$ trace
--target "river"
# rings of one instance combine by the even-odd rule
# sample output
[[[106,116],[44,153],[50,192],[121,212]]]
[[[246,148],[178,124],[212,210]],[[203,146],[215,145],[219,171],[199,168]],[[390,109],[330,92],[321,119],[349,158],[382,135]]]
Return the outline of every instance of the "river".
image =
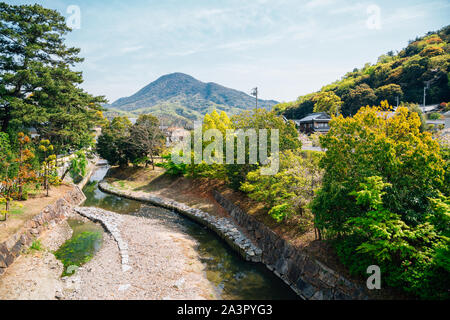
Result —
[[[199,243],[196,249],[206,267],[207,278],[215,287],[218,297],[225,299],[263,299],[299,299],[292,289],[270,271],[262,263],[254,263],[245,261],[236,253],[221,239],[215,233],[179,214],[162,208],[156,207],[105,193],[98,189],[97,185],[108,172],[109,166],[99,166],[83,189],[87,198],[83,206],[97,207],[122,214],[128,214],[161,219],[169,226],[187,234]]]

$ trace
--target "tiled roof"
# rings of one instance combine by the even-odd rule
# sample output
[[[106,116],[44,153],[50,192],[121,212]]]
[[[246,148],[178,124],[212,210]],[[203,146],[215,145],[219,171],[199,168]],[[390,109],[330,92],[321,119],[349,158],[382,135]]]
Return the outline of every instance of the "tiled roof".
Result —
[[[329,115],[323,112],[319,112],[321,113],[314,113],[310,114],[303,118],[299,120],[297,120],[295,121],[302,122],[307,122],[315,120],[330,120],[332,119],[328,116]]]

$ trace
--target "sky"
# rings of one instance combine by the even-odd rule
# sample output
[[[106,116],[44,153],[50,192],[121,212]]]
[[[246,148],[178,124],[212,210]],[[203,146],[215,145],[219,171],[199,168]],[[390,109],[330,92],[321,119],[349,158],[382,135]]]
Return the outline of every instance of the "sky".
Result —
[[[346,73],[369,62],[374,64],[380,55],[392,50],[402,50],[410,40],[446,26],[450,21],[450,0],[408,1],[296,0],[163,0],[135,0],[131,1],[107,0],[67,0],[19,1],[5,1],[11,4],[38,4],[57,10],[66,17],[73,31],[65,37],[68,45],[81,48],[81,55],[86,61],[77,65],[75,69],[83,72],[84,82],[81,86],[88,92],[97,95],[105,95],[111,103],[121,97],[130,96],[149,83],[166,74],[174,72],[183,72],[205,82],[213,82],[249,93],[253,87],[258,86],[260,98],[281,101],[291,101],[302,95],[319,90],[323,86],[341,78]]]

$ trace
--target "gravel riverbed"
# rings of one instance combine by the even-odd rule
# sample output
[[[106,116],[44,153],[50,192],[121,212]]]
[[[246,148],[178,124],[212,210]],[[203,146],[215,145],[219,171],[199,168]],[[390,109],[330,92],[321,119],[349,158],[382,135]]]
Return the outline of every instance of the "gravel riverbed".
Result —
[[[171,223],[157,218],[121,215],[120,233],[124,241],[128,244],[129,264],[131,268],[127,271],[123,271],[117,243],[109,233],[105,232],[102,246],[90,261],[78,269],[74,276],[60,278],[63,268],[62,264],[51,252],[55,250],[71,236],[72,230],[65,220],[47,231],[40,239],[44,249],[23,254],[0,278],[0,299],[22,299],[54,299],[77,300],[116,299],[210,299],[217,298],[214,287],[207,279],[205,269],[195,249],[196,241],[176,228],[171,227]],[[86,219],[73,212],[70,218]]]
[[[92,260],[79,269],[73,279],[73,290],[66,289],[64,299],[211,299],[216,298],[214,289],[206,277],[206,273],[195,249],[196,243],[192,238],[172,228],[160,220],[134,216],[122,215],[122,221],[119,227],[123,240],[127,242],[128,248],[130,270],[123,272],[121,266],[121,260],[117,244],[110,234],[105,234],[102,247]]]

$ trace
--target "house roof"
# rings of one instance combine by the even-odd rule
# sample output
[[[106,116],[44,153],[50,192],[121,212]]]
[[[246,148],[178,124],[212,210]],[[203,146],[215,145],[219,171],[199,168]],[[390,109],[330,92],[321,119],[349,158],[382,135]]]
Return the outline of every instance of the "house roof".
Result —
[[[423,113],[431,112],[432,111],[436,109],[438,109],[439,105],[440,104],[434,104],[436,105],[431,105],[421,106],[419,107]]]
[[[331,120],[330,116],[326,113],[324,112],[321,112],[317,113],[312,113],[303,118],[299,120],[293,120],[299,123],[306,122],[308,122],[316,120],[322,120],[327,121]]]
[[[432,124],[436,125],[445,124],[445,120],[427,120],[426,123],[428,124]]]

